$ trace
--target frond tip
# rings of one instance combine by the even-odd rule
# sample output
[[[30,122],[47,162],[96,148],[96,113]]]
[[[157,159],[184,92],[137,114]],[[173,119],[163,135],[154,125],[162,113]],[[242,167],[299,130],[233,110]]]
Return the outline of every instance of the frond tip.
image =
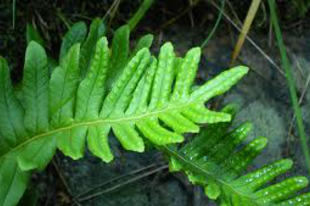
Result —
[[[168,146],[162,148],[167,153],[170,158],[170,171],[184,171],[192,183],[204,186],[206,195],[211,199],[217,200],[221,206],[269,206],[273,205],[278,206],[306,206],[310,205],[310,193],[302,195],[295,195],[298,191],[304,188],[308,185],[308,180],[304,177],[293,177],[272,185],[267,184],[292,168],[293,162],[287,159],[281,160],[244,175],[242,174],[250,162],[252,162],[267,144],[267,139],[263,137],[256,138],[245,145],[241,147],[248,134],[252,127],[250,123],[245,123],[232,130],[229,129],[231,123],[218,123],[209,126],[199,134],[191,141],[178,150],[174,150]],[[224,108],[224,112],[229,112],[229,108]]]

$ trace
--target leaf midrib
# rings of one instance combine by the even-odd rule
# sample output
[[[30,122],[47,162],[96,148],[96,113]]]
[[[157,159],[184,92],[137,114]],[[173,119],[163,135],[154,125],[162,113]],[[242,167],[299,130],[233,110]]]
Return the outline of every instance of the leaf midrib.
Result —
[[[186,103],[180,104],[176,106],[169,106],[165,107],[160,110],[159,110],[148,112],[134,116],[120,117],[112,118],[114,117],[108,117],[103,119],[99,119],[90,121],[76,122],[72,121],[74,123],[68,126],[61,127],[50,130],[48,132],[37,134],[31,137],[25,141],[11,148],[6,152],[0,156],[0,160],[10,153],[17,151],[24,146],[33,142],[39,139],[50,136],[57,133],[65,131],[70,130],[76,127],[91,126],[102,124],[110,124],[124,122],[129,121],[133,121],[137,122],[140,118],[141,119],[154,116],[159,116],[159,114],[167,112],[171,110],[175,110],[187,107],[192,104],[196,103],[198,102],[194,102],[188,101]]]

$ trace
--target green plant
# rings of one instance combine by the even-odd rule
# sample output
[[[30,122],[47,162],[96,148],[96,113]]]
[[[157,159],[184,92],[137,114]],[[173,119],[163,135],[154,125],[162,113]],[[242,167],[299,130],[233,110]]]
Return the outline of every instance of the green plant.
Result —
[[[266,145],[267,139],[263,137],[256,138],[247,143],[244,142],[253,125],[247,122],[233,129],[230,129],[232,122],[228,123],[218,123],[210,125],[206,128],[202,129],[198,135],[179,149],[168,146],[163,147],[163,151],[167,154],[170,159],[170,171],[181,171],[185,172],[192,183],[204,186],[206,195],[211,199],[216,200],[222,206],[264,206],[268,205],[287,206],[303,206],[310,205],[310,193],[296,196],[296,192],[306,187],[309,181],[304,177],[295,177],[289,178],[279,183],[272,185],[267,184],[282,174],[289,170],[292,166],[293,162],[287,159],[278,161],[249,173],[243,174],[249,163],[253,161],[256,157]],[[222,112],[229,113],[233,116],[235,115],[235,109],[231,106],[226,106]]]
[[[152,36],[146,35],[139,40],[134,50],[130,52],[129,47],[129,26],[124,26],[116,31],[110,49],[107,40],[104,36],[104,27],[101,20],[94,19],[87,37],[85,23],[76,23],[65,36],[61,47],[59,64],[55,67],[49,67],[48,59],[44,48],[38,43],[31,41],[26,50],[23,79],[19,87],[14,88],[11,81],[9,68],[5,59],[0,57],[0,205],[7,206],[16,205],[26,189],[32,170],[43,170],[50,161],[57,148],[75,160],[83,157],[86,146],[96,156],[109,163],[113,158],[108,141],[108,135],[112,131],[125,149],[138,152],[144,152],[144,141],[149,141],[157,147],[184,141],[183,133],[198,132],[199,128],[198,124],[230,121],[230,115],[222,112],[214,112],[207,109],[204,104],[211,98],[225,92],[247,73],[248,69],[242,66],[228,70],[204,84],[196,87],[192,87],[200,57],[200,48],[194,48],[189,51],[184,58],[176,56],[170,43],[163,45],[157,58],[151,55],[148,49],[152,41]]]

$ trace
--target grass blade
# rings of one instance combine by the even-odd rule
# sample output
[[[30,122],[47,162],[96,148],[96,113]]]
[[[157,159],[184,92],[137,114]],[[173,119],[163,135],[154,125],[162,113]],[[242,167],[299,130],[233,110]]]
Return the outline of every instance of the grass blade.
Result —
[[[310,160],[309,149],[307,145],[308,139],[308,137],[306,136],[303,122],[302,117],[301,111],[299,106],[298,99],[293,76],[289,61],[287,57],[285,47],[282,36],[281,32],[276,13],[276,8],[275,1],[273,0],[268,0],[269,8],[270,6],[271,20],[274,27],[278,45],[280,52],[282,60],[282,63],[285,70],[287,83],[289,90],[293,107],[297,122],[298,133],[299,133],[303,152],[305,157],[305,161],[307,168],[310,174]]]
[[[13,9],[12,13],[13,27],[13,29],[15,29],[16,15],[16,0],[13,0],[12,7],[12,11]]]
[[[240,52],[246,37],[248,32],[249,32],[250,28],[255,17],[258,9],[261,2],[261,0],[252,0],[252,2],[248,12],[247,16],[243,25],[242,30],[240,33],[239,38],[234,50],[231,62],[231,65],[233,65],[238,56]]]
[[[226,0],[222,0],[221,7],[221,11],[220,11],[217,19],[215,24],[210,33],[208,36],[201,45],[200,47],[203,48],[207,45],[208,41],[211,39],[215,32],[217,28],[218,27],[223,15],[224,7],[225,9],[225,4]]]

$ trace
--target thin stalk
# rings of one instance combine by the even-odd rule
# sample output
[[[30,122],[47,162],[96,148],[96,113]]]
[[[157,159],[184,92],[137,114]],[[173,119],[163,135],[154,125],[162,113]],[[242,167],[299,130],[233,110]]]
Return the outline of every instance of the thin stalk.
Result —
[[[106,13],[103,18],[104,21],[106,19],[108,15],[110,15],[111,12],[117,7],[118,7],[118,6],[120,2],[120,0],[115,0]]]
[[[108,14],[109,15],[109,19],[108,28],[110,28],[113,20],[118,10],[119,6],[121,2],[121,0],[115,0],[114,2],[108,11],[106,15]],[[106,18],[106,17],[107,16],[103,17]]]
[[[238,41],[235,47],[232,57],[231,64],[229,65],[233,65],[239,54],[244,43],[246,37],[250,29],[255,16],[259,7],[261,0],[252,0],[252,2],[243,25],[242,30],[239,35]]]
[[[246,38],[251,45],[269,62],[272,66],[276,68],[280,75],[285,76],[285,74],[283,71],[277,64],[262,48],[248,35],[247,34]],[[238,26],[238,24],[233,21],[228,14],[223,11],[223,15],[226,19],[234,28],[240,32],[243,30]],[[206,0],[204,1],[210,2],[212,6],[213,6],[220,12],[221,12],[220,7],[212,0]]]
[[[145,14],[148,9],[150,8],[154,1],[155,0],[143,0],[143,1],[139,8],[134,15],[129,21],[128,24],[130,28],[131,31],[134,30],[134,29],[139,22]]]
[[[13,0],[12,7],[12,11],[13,9],[12,13],[13,27],[13,29],[15,29],[16,15],[16,0]]]
[[[215,24],[210,33],[208,36],[201,45],[201,48],[204,48],[207,44],[210,39],[211,39],[215,32],[218,27],[223,15],[224,7],[225,9],[225,4],[226,0],[222,0],[221,5],[221,11],[220,11],[217,19]]]
[[[276,8],[275,1],[273,0],[268,0],[269,8],[270,6],[271,20],[274,27],[277,40],[277,42],[280,52],[282,60],[282,64],[285,70],[287,83],[289,90],[293,107],[296,118],[298,131],[299,134],[302,147],[303,153],[305,157],[305,161],[309,174],[310,172],[310,160],[309,149],[307,145],[308,139],[308,137],[306,137],[301,111],[299,106],[297,94],[294,81],[292,72],[288,58],[286,52],[285,47],[282,36],[276,13]]]

